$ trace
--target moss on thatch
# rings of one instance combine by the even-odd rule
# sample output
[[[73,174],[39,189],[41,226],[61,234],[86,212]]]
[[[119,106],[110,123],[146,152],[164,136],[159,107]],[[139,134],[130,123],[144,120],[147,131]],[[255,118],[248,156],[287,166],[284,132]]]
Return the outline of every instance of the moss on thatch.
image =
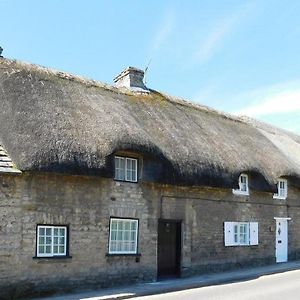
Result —
[[[153,91],[148,94],[138,94],[94,81],[32,65],[6,59],[0,59],[0,140],[20,170],[38,170],[91,175],[111,176],[111,166],[109,158],[115,151],[126,150],[142,153],[161,162],[164,167],[164,181],[179,184],[235,187],[240,172],[248,172],[258,183],[257,188],[273,187],[278,177],[283,176],[300,177],[300,142],[298,136],[272,128],[273,132],[262,125],[221,113],[211,109]]]

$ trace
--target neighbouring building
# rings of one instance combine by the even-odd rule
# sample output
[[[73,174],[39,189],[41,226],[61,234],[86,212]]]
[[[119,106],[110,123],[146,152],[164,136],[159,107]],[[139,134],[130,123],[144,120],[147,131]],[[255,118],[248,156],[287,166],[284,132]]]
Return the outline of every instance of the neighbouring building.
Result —
[[[190,103],[147,88],[143,82],[143,71],[130,67],[115,78],[116,85],[112,86],[34,65],[0,57],[0,298],[38,294],[92,287],[103,287],[141,281],[152,281],[169,276],[189,276],[200,273],[293,260],[300,258],[300,136],[251,119],[234,117],[203,106]]]

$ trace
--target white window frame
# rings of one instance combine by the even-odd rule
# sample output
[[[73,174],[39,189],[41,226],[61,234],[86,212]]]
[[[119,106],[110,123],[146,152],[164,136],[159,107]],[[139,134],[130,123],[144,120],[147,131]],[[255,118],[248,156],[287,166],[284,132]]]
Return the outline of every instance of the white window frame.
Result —
[[[258,223],[256,222],[224,222],[224,242],[225,246],[249,246],[258,245]],[[242,227],[246,227],[245,235],[246,233],[245,239],[241,239],[241,229]]]
[[[273,195],[273,198],[276,199],[280,199],[285,200],[287,198],[288,194],[288,183],[286,179],[279,179],[277,183],[277,193]],[[284,186],[284,188],[281,188],[280,186],[282,182]]]
[[[239,189],[234,189],[232,190],[233,194],[238,195],[243,195],[248,196],[249,194],[249,189],[248,184],[249,180],[248,179],[248,175],[243,173],[241,175],[240,173],[238,184],[239,182]],[[245,178],[246,182],[246,190],[243,189],[244,183],[242,182],[242,178]]]
[[[131,182],[137,182],[138,180],[138,159],[134,158],[118,156],[115,156],[115,180]],[[116,161],[117,159],[125,161],[124,178],[125,179],[117,178],[116,165]],[[131,161],[135,161],[135,164],[136,168],[132,170],[136,171],[134,173],[135,180],[129,179],[127,174],[128,168],[128,162]]]
[[[139,224],[139,220],[137,219],[111,217],[110,220],[109,244],[109,254],[137,254],[138,250],[138,244]],[[113,232],[112,227],[113,229],[113,222],[117,222],[117,230],[115,230],[117,233],[116,233],[118,236],[118,228],[120,222],[129,222],[130,224],[130,228],[131,228],[131,224],[134,223],[135,225],[135,231],[131,229],[128,231],[130,236],[132,232],[135,232],[135,234],[134,240],[129,239],[125,240],[124,239],[120,240],[113,240],[112,238]],[[134,249],[132,250],[123,250],[125,249],[117,250],[113,249],[113,245],[111,244],[115,241],[117,244],[118,242],[122,245],[120,246],[124,246],[124,243],[128,243],[133,242],[134,244]],[[122,230],[122,239],[124,236],[124,230]]]
[[[63,256],[67,256],[67,247],[68,233],[67,226],[55,225],[37,225],[36,240],[37,240],[36,247],[36,256],[39,257],[50,257]],[[40,253],[40,248],[39,250],[40,244],[40,238],[39,229],[43,229],[41,228],[47,229],[51,229],[51,245],[50,243],[51,248],[51,252],[49,253]],[[56,246],[54,243],[54,229],[63,229],[64,231],[64,245],[63,243],[64,248],[64,252],[58,253],[54,253],[54,246]],[[62,244],[57,244],[57,246],[61,245]]]

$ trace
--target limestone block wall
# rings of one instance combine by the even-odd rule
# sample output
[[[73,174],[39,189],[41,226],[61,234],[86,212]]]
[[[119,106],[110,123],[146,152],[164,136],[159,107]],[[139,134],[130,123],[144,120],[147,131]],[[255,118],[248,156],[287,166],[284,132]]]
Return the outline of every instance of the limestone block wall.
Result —
[[[233,195],[231,190],[226,189],[191,187],[182,187],[146,182],[132,183],[115,181],[108,178],[57,175],[30,172],[18,176],[0,175],[0,299],[8,295],[15,297],[32,293],[50,293],[56,291],[125,284],[129,282],[150,281],[156,280],[157,268],[157,228],[159,219],[176,219],[182,221],[181,270],[182,277],[200,273],[250,265],[259,265],[275,262],[275,217],[291,217],[289,224],[289,259],[300,258],[300,190],[294,187],[289,187],[289,196],[287,200],[274,200],[271,193],[250,191],[250,196],[244,197]],[[138,251],[141,256],[108,256],[109,221],[111,217],[137,218],[139,222]],[[69,258],[36,258],[36,224],[68,225],[69,231]],[[259,222],[259,245],[253,246],[225,247],[223,226],[226,221]]]
[[[144,191],[138,184],[118,182],[108,179],[91,177],[67,176],[48,174],[24,174],[20,176],[1,176],[0,187],[0,203],[1,207],[0,216],[0,285],[2,293],[25,294],[34,291],[40,293],[64,290],[125,284],[129,282],[147,281],[156,280],[156,199],[149,197],[144,197]],[[109,225],[110,216],[135,218],[139,218],[139,226],[138,249],[141,256],[107,256],[108,251]],[[55,225],[67,225],[69,229],[69,258],[36,258],[36,224]]]

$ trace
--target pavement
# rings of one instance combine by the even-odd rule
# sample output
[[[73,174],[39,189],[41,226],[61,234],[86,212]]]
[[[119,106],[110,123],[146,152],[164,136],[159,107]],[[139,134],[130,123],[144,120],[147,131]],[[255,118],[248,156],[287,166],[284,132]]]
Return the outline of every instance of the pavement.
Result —
[[[261,267],[249,268],[245,268],[231,271],[207,274],[186,278],[179,278],[153,282],[137,284],[129,286],[112,288],[81,292],[75,292],[71,294],[59,295],[41,298],[32,298],[32,300],[111,300],[128,299],[142,296],[158,294],[201,287],[215,285],[224,284],[233,282],[251,280],[262,276],[279,273],[300,269],[300,261],[294,261],[292,262],[280,263]]]

